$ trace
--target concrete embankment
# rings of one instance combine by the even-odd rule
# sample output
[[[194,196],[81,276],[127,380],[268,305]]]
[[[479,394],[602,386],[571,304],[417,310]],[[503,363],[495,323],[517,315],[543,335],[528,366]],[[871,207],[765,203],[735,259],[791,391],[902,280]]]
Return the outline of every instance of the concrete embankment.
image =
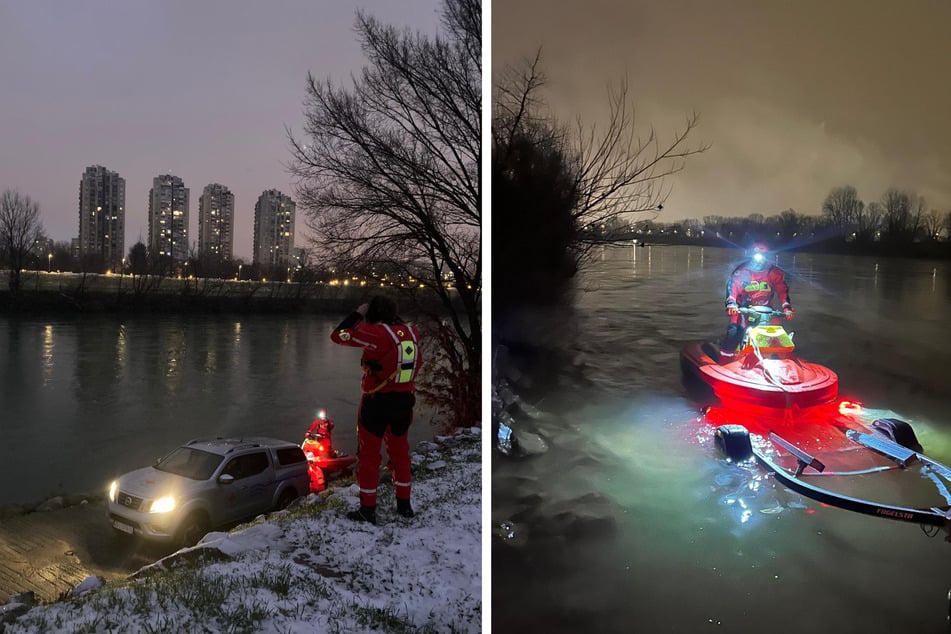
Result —
[[[162,553],[153,551],[137,541],[122,539],[115,535],[107,520],[105,503],[100,500],[88,499],[81,503],[56,509],[18,514],[5,513],[0,519],[0,604],[7,602],[10,596],[23,592],[32,591],[39,602],[53,602],[89,576],[96,575],[109,580],[122,578],[161,557]]]

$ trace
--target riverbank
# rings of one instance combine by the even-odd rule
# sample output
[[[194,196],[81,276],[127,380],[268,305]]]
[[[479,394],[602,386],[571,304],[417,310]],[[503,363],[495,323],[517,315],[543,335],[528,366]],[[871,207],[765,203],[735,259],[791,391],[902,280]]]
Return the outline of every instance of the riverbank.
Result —
[[[2,271],[0,282],[0,314],[158,313],[264,314],[271,313],[344,313],[376,293],[390,294],[400,303],[419,305],[427,310],[440,311],[439,299],[428,289],[378,288],[366,285],[317,282],[312,283],[234,280],[165,278],[154,276],[126,276],[26,271],[22,274],[20,290],[14,298],[7,285],[9,271]]]
[[[197,547],[180,550],[120,580],[87,579],[68,593],[65,599],[31,609],[7,626],[7,632],[86,631],[115,631],[130,632],[179,631],[480,632],[481,626],[481,433],[477,427],[419,444],[413,454],[414,471],[413,496],[416,518],[408,519],[395,516],[392,485],[381,483],[379,525],[356,524],[344,516],[358,501],[357,485],[333,488],[306,498],[295,508],[261,517],[228,533],[209,533]]]

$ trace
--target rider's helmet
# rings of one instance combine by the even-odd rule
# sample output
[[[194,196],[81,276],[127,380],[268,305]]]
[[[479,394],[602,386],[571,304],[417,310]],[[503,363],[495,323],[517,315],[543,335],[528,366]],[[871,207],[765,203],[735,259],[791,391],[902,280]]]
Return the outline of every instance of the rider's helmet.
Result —
[[[768,246],[765,242],[757,241],[751,246],[750,267],[751,268],[758,271],[764,270],[768,265],[768,256],[769,250]]]

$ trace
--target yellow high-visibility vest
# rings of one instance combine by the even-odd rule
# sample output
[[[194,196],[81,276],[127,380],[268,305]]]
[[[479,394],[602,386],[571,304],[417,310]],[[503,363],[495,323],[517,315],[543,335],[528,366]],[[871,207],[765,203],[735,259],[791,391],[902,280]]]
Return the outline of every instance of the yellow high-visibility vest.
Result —
[[[385,324],[381,324],[390,335],[396,345],[398,357],[396,370],[389,380],[395,383],[408,383],[412,381],[416,367],[418,341],[412,328],[405,325],[392,326]]]

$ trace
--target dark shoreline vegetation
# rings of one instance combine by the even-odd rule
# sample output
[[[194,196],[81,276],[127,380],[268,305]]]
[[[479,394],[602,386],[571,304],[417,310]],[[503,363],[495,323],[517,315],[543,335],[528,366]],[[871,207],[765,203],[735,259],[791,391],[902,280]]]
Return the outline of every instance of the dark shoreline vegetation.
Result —
[[[376,293],[392,295],[407,318],[423,313],[441,314],[443,310],[435,294],[424,289],[376,288],[369,286],[347,286],[316,283],[238,281],[200,278],[196,279],[152,278],[113,275],[109,276],[23,271],[20,290],[14,296],[8,288],[0,288],[0,314],[26,316],[104,314],[321,314],[343,316]]]
[[[882,241],[878,242],[848,242],[837,236],[830,239],[807,238],[789,241],[777,239],[773,241],[765,239],[773,252],[799,252],[835,255],[944,260],[951,259],[951,241],[903,242]],[[636,240],[636,246],[658,245],[711,247],[744,249],[755,240],[761,240],[765,238],[753,237],[735,239],[735,245],[722,238],[690,238],[683,236],[655,232],[651,234],[633,233],[629,236],[612,242],[613,246],[631,246]]]

